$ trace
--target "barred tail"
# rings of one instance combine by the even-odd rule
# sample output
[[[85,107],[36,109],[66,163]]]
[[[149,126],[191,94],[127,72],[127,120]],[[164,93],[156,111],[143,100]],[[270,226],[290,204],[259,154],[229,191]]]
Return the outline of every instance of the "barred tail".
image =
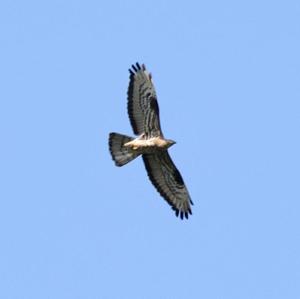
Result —
[[[140,155],[138,154],[133,152],[128,148],[123,146],[125,143],[130,141],[134,139],[134,138],[124,135],[116,133],[110,133],[109,136],[109,149],[112,156],[112,158],[117,166],[122,166],[126,164],[134,159]]]

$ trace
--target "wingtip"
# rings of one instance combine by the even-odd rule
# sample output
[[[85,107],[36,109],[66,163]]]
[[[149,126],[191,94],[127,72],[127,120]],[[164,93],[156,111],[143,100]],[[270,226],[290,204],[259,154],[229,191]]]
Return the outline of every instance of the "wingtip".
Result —
[[[178,217],[182,220],[187,219],[189,219],[189,215],[192,215],[192,212],[190,208],[189,207],[188,211],[185,211],[179,210],[174,207],[172,208],[175,212],[176,217]]]
[[[145,64],[141,64],[138,62],[134,63],[136,64],[132,64],[130,69],[129,70],[130,74],[133,75],[134,75],[134,72],[138,72],[140,70],[145,71],[146,69],[146,68]]]
[[[131,66],[134,71],[137,72],[139,70],[137,68],[133,63],[132,66]]]
[[[184,212],[182,211],[181,210],[180,215],[181,220],[183,220],[184,216]]]
[[[138,70],[141,70],[141,67],[139,63],[137,62],[136,61],[136,66]]]

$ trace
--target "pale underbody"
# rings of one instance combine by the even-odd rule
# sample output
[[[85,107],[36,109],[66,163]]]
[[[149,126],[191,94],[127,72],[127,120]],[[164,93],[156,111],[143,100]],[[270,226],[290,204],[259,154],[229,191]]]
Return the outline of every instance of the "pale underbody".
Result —
[[[158,150],[165,150],[176,142],[169,140],[167,140],[159,136],[155,137],[152,137],[148,139],[144,139],[143,136],[141,136],[131,141],[124,144],[124,146],[130,148],[135,151],[137,151],[143,153],[147,153],[154,152]]]

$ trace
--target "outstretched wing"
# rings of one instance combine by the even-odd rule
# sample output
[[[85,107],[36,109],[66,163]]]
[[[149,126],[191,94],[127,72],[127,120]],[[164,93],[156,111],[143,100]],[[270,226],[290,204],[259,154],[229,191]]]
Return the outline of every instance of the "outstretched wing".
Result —
[[[187,189],[185,185],[181,175],[171,159],[167,151],[163,151],[153,154],[143,154],[143,158],[146,169],[149,177],[151,181],[161,195],[172,207],[176,212],[176,216],[180,215],[181,219],[183,219],[183,217],[188,218],[188,214],[192,214],[191,208],[192,202]]]
[[[151,75],[146,70],[145,65],[140,66],[137,62],[136,65],[132,65],[132,69],[129,69],[130,75],[130,81],[128,91],[128,112],[130,120],[133,130],[136,135],[140,135],[144,133],[148,137],[162,136],[161,127],[160,129],[159,110],[155,89],[153,83],[151,79]]]

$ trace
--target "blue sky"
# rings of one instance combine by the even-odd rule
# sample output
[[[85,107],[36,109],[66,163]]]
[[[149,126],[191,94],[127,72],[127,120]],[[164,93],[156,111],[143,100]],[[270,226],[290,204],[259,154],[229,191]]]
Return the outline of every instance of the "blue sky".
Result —
[[[1,138],[0,157],[0,237],[0,298],[10,299],[61,298],[229,298],[300,298],[300,218],[300,140],[300,6],[299,1],[14,1],[4,1],[0,5],[0,134]],[[180,221],[150,183],[140,158],[123,168],[115,168],[108,151],[107,138],[110,131],[132,134],[126,110],[126,94],[128,83],[128,67],[137,61],[144,63],[153,75],[160,107],[162,128],[166,137],[178,141],[169,151],[183,176],[194,202],[193,215],[188,221]]]

